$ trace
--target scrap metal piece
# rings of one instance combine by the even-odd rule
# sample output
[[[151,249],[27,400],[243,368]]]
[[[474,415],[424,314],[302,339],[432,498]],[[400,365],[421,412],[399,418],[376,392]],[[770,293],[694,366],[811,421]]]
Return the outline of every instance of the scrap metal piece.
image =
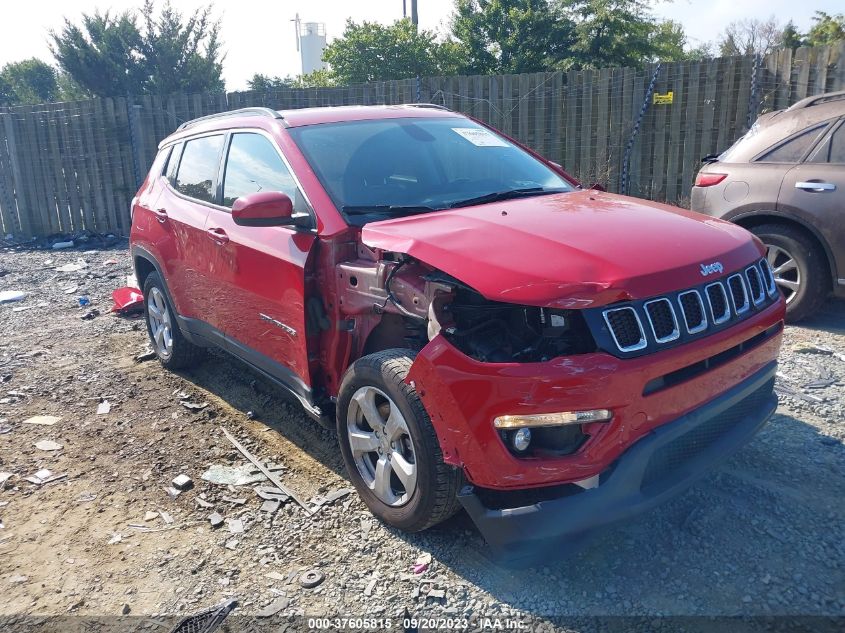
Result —
[[[323,582],[325,578],[324,574],[320,570],[312,569],[304,572],[300,575],[299,580],[300,585],[305,588],[314,588]]]
[[[278,488],[288,495],[301,506],[308,516],[312,516],[313,512],[308,507],[306,503],[295,493],[281,482],[279,479],[242,445],[225,428],[220,427],[222,431],[229,441],[250,461]]]
[[[239,604],[236,599],[229,599],[212,608],[190,617],[186,618],[179,623],[170,633],[212,633],[217,630],[226,618]]]

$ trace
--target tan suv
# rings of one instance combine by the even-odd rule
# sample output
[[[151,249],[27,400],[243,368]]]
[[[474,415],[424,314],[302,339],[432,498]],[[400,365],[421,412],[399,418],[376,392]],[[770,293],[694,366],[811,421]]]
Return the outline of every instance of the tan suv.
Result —
[[[767,247],[769,260],[777,283],[786,298],[788,320],[795,322],[813,313],[831,292],[845,298],[845,90],[807,98],[786,109],[762,115],[747,133],[723,154],[705,157],[691,194],[691,210],[735,222],[756,234]]]

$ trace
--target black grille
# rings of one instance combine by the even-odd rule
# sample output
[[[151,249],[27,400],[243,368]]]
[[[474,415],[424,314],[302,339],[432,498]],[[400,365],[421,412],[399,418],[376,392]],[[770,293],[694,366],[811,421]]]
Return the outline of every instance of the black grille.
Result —
[[[745,292],[745,288],[741,276],[737,274],[728,278],[728,283],[734,307],[737,313],[738,314],[743,312],[748,308],[748,301]]]
[[[746,417],[762,408],[772,392],[773,384],[772,380],[729,409],[703,423],[657,450],[652,456],[646,468],[641,485],[641,489],[669,486],[677,482],[673,476],[680,467],[699,456]]]
[[[756,304],[760,303],[765,297],[765,295],[760,278],[760,274],[756,267],[751,267],[746,270],[746,276],[749,286],[752,301]]]
[[[728,311],[724,287],[719,283],[709,285],[706,290],[711,309],[711,315],[715,323],[723,320]]]
[[[670,302],[666,299],[658,299],[645,305],[648,316],[652,326],[655,339],[659,341],[675,339],[678,335],[674,315],[672,311]]]
[[[682,308],[685,321],[688,331],[693,332],[697,331],[704,325],[705,317],[699,295],[694,291],[681,294],[679,297],[679,301]]]
[[[631,348],[636,346],[642,342],[643,336],[634,310],[630,308],[620,308],[622,309],[610,310],[605,313],[605,317],[612,332],[620,348]]]
[[[760,261],[759,266],[762,275],[762,279],[768,293],[773,294],[775,290],[775,286],[771,271],[765,259]]]

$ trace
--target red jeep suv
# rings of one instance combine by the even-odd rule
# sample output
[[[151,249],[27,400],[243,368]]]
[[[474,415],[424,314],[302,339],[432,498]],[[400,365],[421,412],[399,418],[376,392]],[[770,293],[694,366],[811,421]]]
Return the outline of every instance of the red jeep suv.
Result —
[[[149,175],[132,203],[131,253],[144,298],[149,336],[165,368],[191,367],[206,346],[219,346],[290,391],[314,418],[335,428],[350,479],[373,513],[392,526],[416,532],[444,520],[463,506],[493,548],[511,559],[530,560],[546,550],[664,501],[748,441],[776,409],[773,383],[785,309],[759,240],[738,226],[672,207],[584,189],[560,167],[478,121],[433,105],[301,109],[281,112],[253,107],[187,122],[163,142]]]

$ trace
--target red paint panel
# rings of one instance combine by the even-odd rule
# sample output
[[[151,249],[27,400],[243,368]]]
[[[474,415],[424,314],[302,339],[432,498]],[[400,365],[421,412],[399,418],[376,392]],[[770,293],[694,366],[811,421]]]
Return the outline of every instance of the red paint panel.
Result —
[[[726,270],[738,269],[763,254],[762,247],[741,227],[666,205],[594,191],[575,192],[508,201],[372,223],[362,228],[362,242],[369,246],[408,254],[461,280],[489,299],[519,304],[569,308],[593,307],[625,299],[642,298],[699,284],[703,281],[699,265],[720,261]]]

